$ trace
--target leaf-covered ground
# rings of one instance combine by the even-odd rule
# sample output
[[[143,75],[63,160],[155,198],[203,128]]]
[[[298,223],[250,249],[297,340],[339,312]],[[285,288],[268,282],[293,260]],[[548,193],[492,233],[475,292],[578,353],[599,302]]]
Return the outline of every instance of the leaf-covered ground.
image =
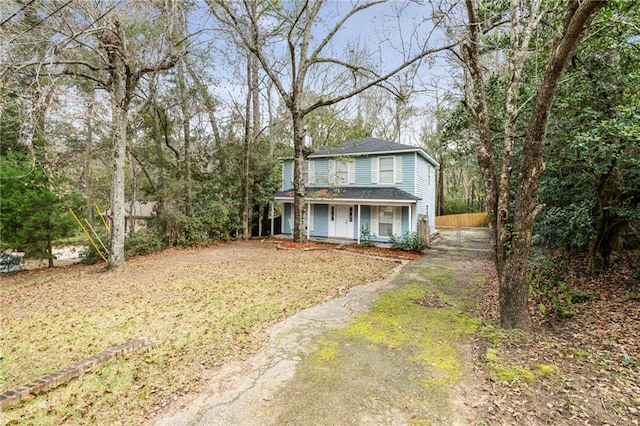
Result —
[[[264,331],[268,326],[298,310],[320,303],[355,285],[380,279],[398,264],[394,261],[359,255],[325,246],[323,250],[278,250],[272,242],[251,241],[230,243],[211,248],[187,250],[170,250],[159,254],[131,260],[125,273],[118,275],[102,272],[100,267],[75,265],[70,267],[19,272],[3,276],[0,285],[0,389],[4,391],[65,367],[70,364],[138,336],[155,339],[159,344],[146,352],[134,354],[73,380],[68,384],[3,412],[3,424],[137,424],[180,394],[197,392],[215,368],[228,361],[254,354],[264,342]]]
[[[483,378],[481,400],[469,403],[477,412],[478,424],[494,425],[511,424],[608,425],[640,425],[640,284],[638,280],[638,254],[626,253],[615,258],[613,268],[597,276],[585,276],[584,271],[586,266],[584,257],[574,257],[569,260],[552,257],[545,259],[544,272],[534,275],[536,297],[532,302],[530,310],[533,314],[534,329],[531,333],[505,332],[489,325],[483,328],[477,341],[479,376]],[[488,324],[497,323],[497,285],[495,276],[486,282],[483,289],[482,312]]]

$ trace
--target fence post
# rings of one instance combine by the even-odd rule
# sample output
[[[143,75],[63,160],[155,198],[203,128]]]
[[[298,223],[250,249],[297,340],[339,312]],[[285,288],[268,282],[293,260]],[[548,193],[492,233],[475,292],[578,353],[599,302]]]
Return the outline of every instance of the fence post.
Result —
[[[428,249],[430,246],[429,223],[427,215],[420,215],[419,219],[419,223],[418,230],[420,236],[423,240],[425,244],[425,245]]]

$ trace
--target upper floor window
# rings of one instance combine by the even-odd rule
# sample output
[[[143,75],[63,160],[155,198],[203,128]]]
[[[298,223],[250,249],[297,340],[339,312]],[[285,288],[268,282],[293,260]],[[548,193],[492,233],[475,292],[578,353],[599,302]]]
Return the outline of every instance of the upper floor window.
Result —
[[[303,177],[305,184],[311,184],[315,183],[315,164],[314,160],[306,160],[304,163]]]
[[[349,179],[348,170],[348,163],[341,161],[337,161],[335,164],[335,175],[336,183],[348,183]]]
[[[329,184],[341,185],[355,183],[355,161],[337,160],[330,159],[329,162]]]
[[[394,157],[381,157],[379,160],[379,183],[386,184],[390,184],[394,183]]]
[[[387,184],[402,183],[402,156],[387,156],[385,157],[373,157],[371,160],[371,183]]]

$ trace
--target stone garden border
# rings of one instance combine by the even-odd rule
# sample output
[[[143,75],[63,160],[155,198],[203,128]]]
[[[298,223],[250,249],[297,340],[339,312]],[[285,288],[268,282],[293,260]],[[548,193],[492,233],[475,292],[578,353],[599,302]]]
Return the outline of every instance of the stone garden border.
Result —
[[[64,369],[38,378],[28,384],[3,392],[0,396],[0,411],[4,411],[9,407],[31,397],[48,391],[66,383],[88,371],[101,367],[117,357],[123,357],[128,354],[157,344],[154,340],[138,337],[127,342],[113,347],[99,353],[91,357],[74,363]]]

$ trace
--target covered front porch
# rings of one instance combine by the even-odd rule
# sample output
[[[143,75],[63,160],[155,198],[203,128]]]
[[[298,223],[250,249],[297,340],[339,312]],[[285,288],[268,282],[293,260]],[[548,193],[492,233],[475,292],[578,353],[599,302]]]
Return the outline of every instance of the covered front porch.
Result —
[[[364,240],[379,243],[388,243],[391,236],[399,236],[406,232],[416,232],[418,224],[416,205],[418,198],[394,187],[339,187],[335,188],[309,188],[307,192],[305,225],[308,239],[333,239],[360,243]],[[293,190],[276,193],[274,199],[281,204],[282,218],[281,234],[292,235],[294,219],[293,202]]]

